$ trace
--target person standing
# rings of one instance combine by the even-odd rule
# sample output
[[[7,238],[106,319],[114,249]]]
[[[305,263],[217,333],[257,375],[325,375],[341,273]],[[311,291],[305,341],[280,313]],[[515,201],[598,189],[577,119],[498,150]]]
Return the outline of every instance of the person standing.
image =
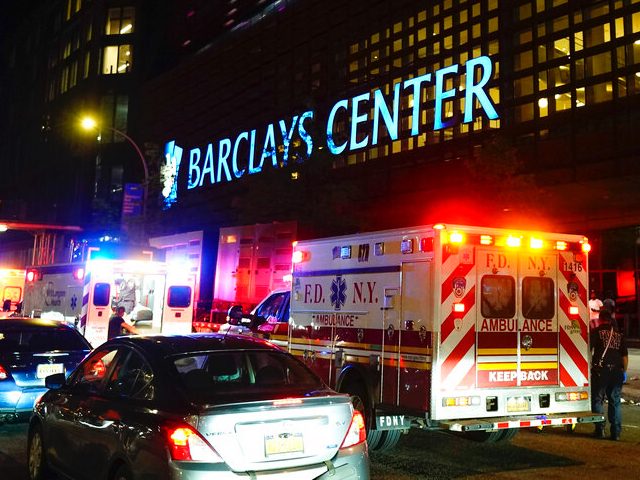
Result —
[[[603,306],[603,302],[597,298],[595,290],[590,290],[590,298],[588,302],[590,311],[590,327],[593,331],[598,325],[599,319],[599,313]]]
[[[124,319],[125,310],[126,309],[122,306],[117,307],[116,312],[109,320],[108,329],[108,340],[118,336],[122,335],[122,330],[124,329],[133,334],[139,334],[139,332],[132,326],[127,323]]]
[[[608,404],[607,418],[610,424],[610,439],[619,440],[621,432],[622,421],[621,414],[621,395],[622,385],[625,380],[628,363],[628,352],[625,338],[622,333],[612,321],[611,314],[608,309],[602,309],[599,316],[599,325],[591,331],[590,338],[592,354],[591,376],[592,388],[592,412],[604,414],[604,401],[606,396]],[[595,423],[595,430],[594,435],[598,438],[605,438],[605,422]]]

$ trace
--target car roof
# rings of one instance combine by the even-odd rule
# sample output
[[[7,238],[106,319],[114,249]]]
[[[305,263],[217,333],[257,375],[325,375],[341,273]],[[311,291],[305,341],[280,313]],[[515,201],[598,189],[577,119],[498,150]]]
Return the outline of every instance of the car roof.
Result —
[[[209,333],[195,333],[184,335],[135,335],[116,338],[108,342],[109,344],[118,343],[124,343],[136,346],[155,356],[167,357],[172,355],[202,351],[221,350],[219,351],[250,349],[280,350],[280,348],[265,340],[244,335]]]
[[[75,330],[75,328],[59,320],[49,320],[40,318],[24,317],[7,317],[3,318],[0,318],[0,327],[17,327],[17,328],[26,326],[48,328],[62,328]]]

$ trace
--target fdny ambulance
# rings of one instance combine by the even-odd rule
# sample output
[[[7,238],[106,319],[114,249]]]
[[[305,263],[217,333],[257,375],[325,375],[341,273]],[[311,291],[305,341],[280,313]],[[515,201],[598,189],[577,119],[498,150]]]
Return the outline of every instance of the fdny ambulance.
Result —
[[[500,441],[512,438],[521,427],[564,426],[571,429],[576,423],[602,421],[603,416],[591,413],[588,329],[588,241],[584,236],[440,224],[299,242],[294,246],[292,290],[275,292],[254,310],[271,314],[261,316],[259,331],[265,332],[273,342],[285,346],[338,391],[350,393],[366,418],[371,449],[391,449],[408,428],[443,429],[462,433],[483,441]]]
[[[100,255],[99,249],[94,249],[86,262],[29,267],[26,274],[24,307],[27,314],[74,322],[94,348],[107,341],[108,323],[116,307],[121,306],[125,308],[125,320],[134,325],[141,334],[161,333],[166,334],[183,334],[192,332],[195,278],[188,266],[152,260],[152,252],[147,252],[122,259],[107,258]]]

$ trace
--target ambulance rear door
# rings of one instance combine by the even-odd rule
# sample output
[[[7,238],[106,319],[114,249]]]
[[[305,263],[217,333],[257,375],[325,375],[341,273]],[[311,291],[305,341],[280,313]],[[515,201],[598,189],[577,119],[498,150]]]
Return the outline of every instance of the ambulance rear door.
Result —
[[[192,332],[192,326],[194,306],[194,293],[195,279],[194,275],[182,274],[173,274],[169,273],[167,276],[166,287],[164,294],[164,302],[162,320],[162,334],[187,334]]]

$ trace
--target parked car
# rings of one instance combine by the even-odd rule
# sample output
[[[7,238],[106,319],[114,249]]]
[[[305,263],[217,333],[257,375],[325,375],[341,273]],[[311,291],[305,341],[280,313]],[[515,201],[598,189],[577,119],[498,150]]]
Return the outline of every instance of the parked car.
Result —
[[[49,469],[75,479],[127,480],[132,478],[183,479],[277,478],[282,479],[369,479],[369,467],[363,416],[353,408],[350,397],[333,392],[299,360],[270,343],[253,337],[215,334],[193,334],[182,336],[132,336],[115,338],[98,347],[67,380],[60,374],[47,377],[46,385],[51,388],[36,404],[28,435],[28,465],[31,480],[45,479]]]
[[[0,318],[0,421],[26,421],[30,418],[36,399],[46,391],[45,376],[57,373],[63,376],[69,375],[90,351],[92,347],[74,327],[56,321],[21,317]]]

